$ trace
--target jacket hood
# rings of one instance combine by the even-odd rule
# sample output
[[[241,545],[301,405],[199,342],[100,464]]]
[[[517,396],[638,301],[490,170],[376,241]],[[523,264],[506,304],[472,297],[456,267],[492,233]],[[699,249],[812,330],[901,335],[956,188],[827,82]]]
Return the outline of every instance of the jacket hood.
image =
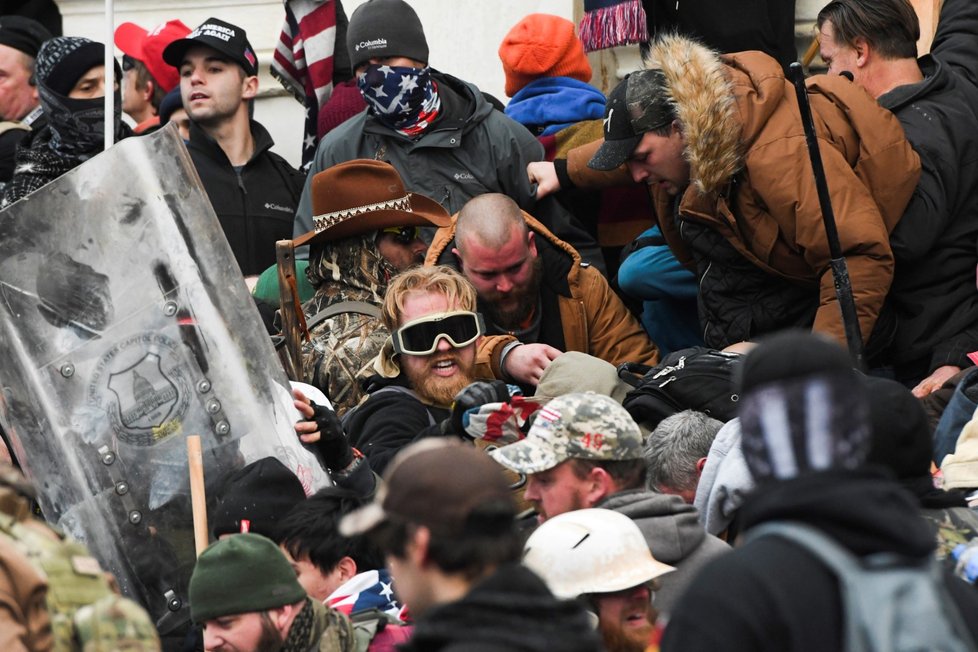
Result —
[[[649,543],[654,556],[657,560],[674,565],[690,555],[700,546],[706,537],[706,533],[698,518],[697,510],[677,496],[651,492],[643,489],[636,489],[615,493],[594,506],[601,508],[614,510],[627,516],[634,520]]]
[[[733,521],[737,511],[756,485],[746,464],[741,446],[741,434],[739,418],[735,418],[723,425],[717,434],[707,456],[707,460],[698,483],[694,503],[700,513],[701,520],[707,532],[714,535],[718,535],[728,528]]]
[[[677,35],[668,35],[653,41],[645,58],[645,68],[662,70],[670,93],[669,99],[683,128],[686,144],[685,156],[690,165],[690,179],[700,193],[712,193],[728,182],[740,169],[743,163],[740,120],[734,94],[734,85],[728,70],[718,54],[692,39]]]
[[[809,474],[786,481],[769,483],[753,494],[740,509],[744,531],[764,522],[778,520],[793,520],[812,525],[828,534],[859,556],[880,552],[889,552],[917,558],[932,554],[936,544],[932,530],[919,514],[916,499],[881,472],[869,469],[854,471],[834,470]]]

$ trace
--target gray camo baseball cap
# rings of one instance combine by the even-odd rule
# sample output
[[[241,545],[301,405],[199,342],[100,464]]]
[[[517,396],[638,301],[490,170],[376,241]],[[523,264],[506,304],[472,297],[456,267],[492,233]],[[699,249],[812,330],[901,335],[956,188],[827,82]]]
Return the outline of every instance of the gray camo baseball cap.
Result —
[[[567,394],[551,401],[539,411],[525,439],[493,451],[489,454],[502,465],[517,472],[531,474],[546,471],[569,459],[612,460],[642,459],[642,435],[638,426],[621,404],[607,396],[589,392]]]

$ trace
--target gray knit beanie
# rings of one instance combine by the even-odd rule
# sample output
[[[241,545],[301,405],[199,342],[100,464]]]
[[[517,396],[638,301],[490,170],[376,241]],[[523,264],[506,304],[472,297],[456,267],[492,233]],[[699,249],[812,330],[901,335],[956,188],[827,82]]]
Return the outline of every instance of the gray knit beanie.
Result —
[[[347,44],[353,69],[368,62],[370,58],[378,58],[398,56],[410,58],[424,63],[428,63],[429,49],[420,19],[412,7],[402,0],[370,0],[356,9],[350,19],[347,31]]]

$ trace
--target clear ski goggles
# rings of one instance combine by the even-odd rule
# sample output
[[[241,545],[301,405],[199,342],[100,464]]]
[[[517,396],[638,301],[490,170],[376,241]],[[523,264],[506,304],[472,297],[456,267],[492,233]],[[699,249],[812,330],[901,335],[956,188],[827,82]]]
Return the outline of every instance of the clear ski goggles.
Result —
[[[461,348],[473,343],[477,338],[485,333],[485,324],[481,314],[469,311],[454,311],[450,312],[431,314],[409,322],[395,331],[392,336],[394,351],[399,354],[418,355],[428,355],[436,351],[440,339],[444,338],[455,348]]]

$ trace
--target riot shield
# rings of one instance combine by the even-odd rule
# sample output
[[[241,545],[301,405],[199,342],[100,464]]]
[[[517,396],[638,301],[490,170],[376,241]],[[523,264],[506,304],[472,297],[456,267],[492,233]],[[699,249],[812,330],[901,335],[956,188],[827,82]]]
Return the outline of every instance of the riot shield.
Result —
[[[328,482],[318,462],[299,444],[292,426],[299,415],[292,405],[288,382],[190,158],[175,129],[169,127],[149,136],[127,139],[0,213],[0,420],[16,455],[38,490],[40,507],[48,520],[84,542],[118,580],[124,593],[145,605],[164,634],[188,621],[186,587],[195,561],[185,436],[201,435],[209,498],[229,473],[257,459],[274,455],[293,470],[310,493]]]

